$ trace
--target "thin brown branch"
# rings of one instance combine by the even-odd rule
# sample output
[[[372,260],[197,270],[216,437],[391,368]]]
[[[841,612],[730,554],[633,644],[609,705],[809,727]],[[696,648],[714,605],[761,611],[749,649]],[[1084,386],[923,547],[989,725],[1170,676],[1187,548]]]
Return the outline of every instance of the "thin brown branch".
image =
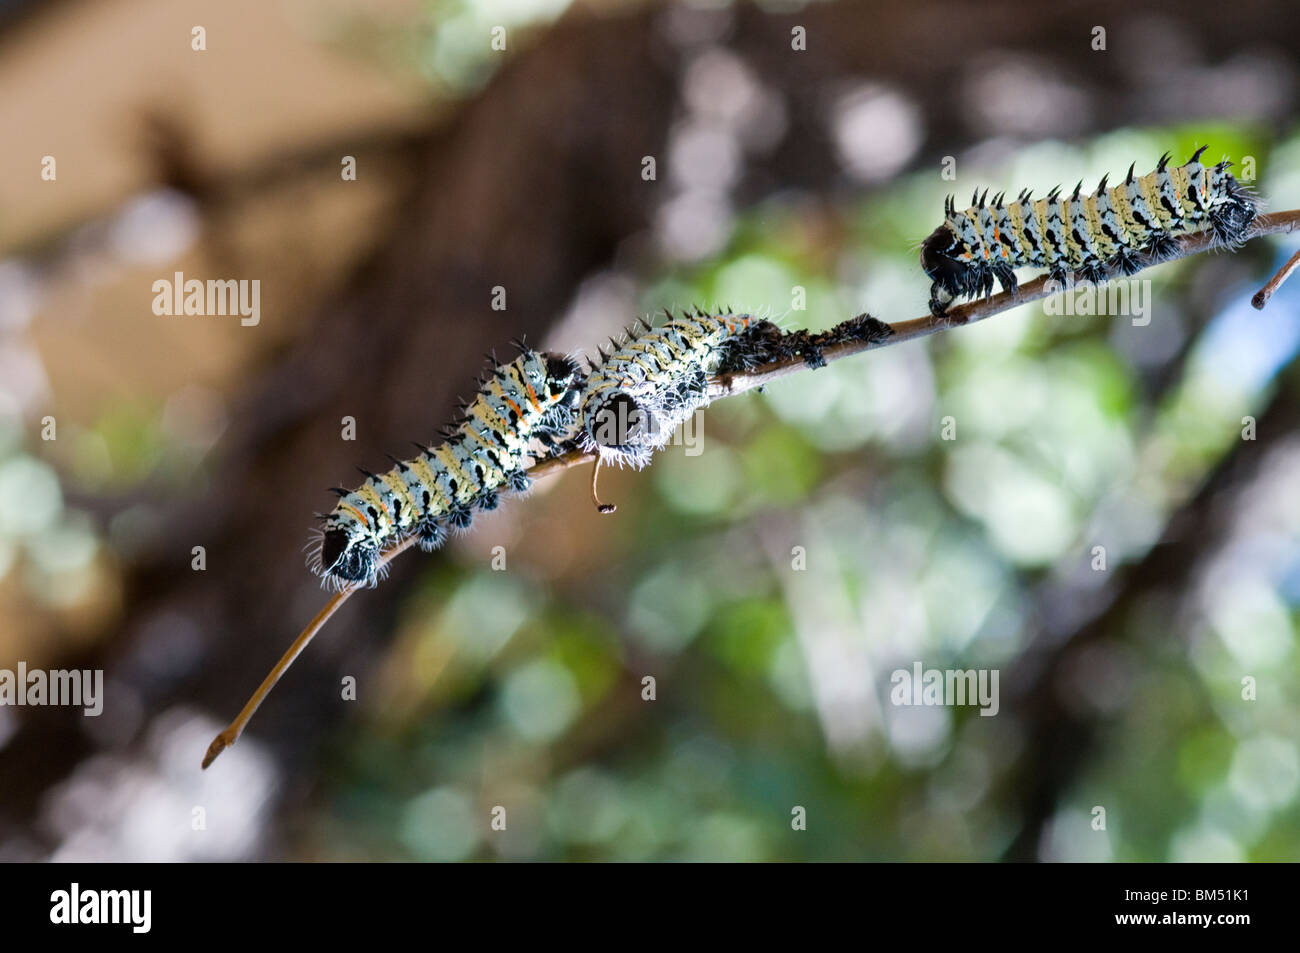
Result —
[[[1297,251],[1289,260],[1260,291],[1255,294],[1252,299],[1252,305],[1258,310],[1262,310],[1273,295],[1300,266],[1300,251]]]
[[[212,740],[202,762],[202,768],[206,769],[225,749],[236,742],[254,713],[290,666],[336,612],[360,586],[347,585],[331,597],[281,657],[233,721]],[[380,563],[381,570],[416,541],[416,537],[412,536],[403,540],[384,554]]]
[[[821,353],[827,363],[864,352],[913,340],[955,327],[965,326],[1061,291],[1044,276],[1020,286],[1014,294],[1006,292],[950,308],[943,317],[927,316],[891,323],[893,333],[882,340],[848,341],[828,346]],[[222,751],[236,741],[267,694],[325,623],[361,586],[348,586],[335,594],[295,640],[232,723],[213,740],[202,763],[205,769]],[[710,383],[709,397],[718,399],[739,394],[808,368],[802,356],[793,356],[746,371],[720,376]],[[1260,216],[1246,233],[1244,240],[1300,229],[1300,209]],[[595,453],[573,451],[536,463],[527,473],[534,481],[575,466],[596,461]],[[1182,238],[1178,250],[1164,261],[1185,258],[1211,249],[1212,239],[1208,231]],[[1299,252],[1256,297],[1256,307],[1263,307],[1259,299],[1266,290],[1270,296],[1300,264]],[[383,568],[415,542],[412,535],[385,553],[380,563]]]

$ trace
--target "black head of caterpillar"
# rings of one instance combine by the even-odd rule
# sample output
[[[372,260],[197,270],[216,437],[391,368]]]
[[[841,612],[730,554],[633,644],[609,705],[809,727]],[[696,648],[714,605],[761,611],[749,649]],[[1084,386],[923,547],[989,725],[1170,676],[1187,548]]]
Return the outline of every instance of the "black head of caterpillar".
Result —
[[[571,427],[582,374],[574,361],[565,355],[538,352],[521,346],[521,354],[513,361],[497,366],[483,379],[477,396],[463,407],[464,417],[455,425],[444,430],[445,441],[404,462],[394,459],[395,467],[380,475],[366,473],[367,480],[355,490],[335,489],[340,501],[327,517],[308,564],[327,584],[337,587],[356,582],[376,583],[384,550],[414,532],[425,551],[439,547],[450,530],[468,527],[474,509],[495,509],[500,489],[523,491],[530,485],[525,471],[534,441],[548,447]]]
[[[958,211],[951,197],[946,201],[944,222],[923,242],[921,253],[922,268],[932,280],[930,310],[939,317],[955,298],[991,295],[995,279],[1005,291],[1016,291],[1015,267],[1042,267],[1060,281],[1071,275],[1097,282],[1113,274],[1129,274],[1165,259],[1176,247],[1177,236],[1210,230],[1217,244],[1239,245],[1258,213],[1256,198],[1230,175],[1228,160],[1208,168],[1198,161],[1207,147],[1200,147],[1183,166],[1169,167],[1169,155],[1162,156],[1154,172],[1135,178],[1133,165],[1122,183],[1109,188],[1105,177],[1093,193],[1081,193],[1081,182],[1068,197],[1058,189],[1035,201],[1026,190],[1010,203],[1000,193],[991,202],[977,192],[969,209]]]
[[[582,446],[598,453],[603,461],[642,467],[655,451],[665,446],[678,426],[708,402],[708,376],[723,369],[740,369],[761,360],[765,331],[778,331],[771,323],[746,314],[710,314],[698,310],[669,320],[658,328],[644,322],[610,353],[600,352],[603,364],[594,364],[583,391],[579,413]]]

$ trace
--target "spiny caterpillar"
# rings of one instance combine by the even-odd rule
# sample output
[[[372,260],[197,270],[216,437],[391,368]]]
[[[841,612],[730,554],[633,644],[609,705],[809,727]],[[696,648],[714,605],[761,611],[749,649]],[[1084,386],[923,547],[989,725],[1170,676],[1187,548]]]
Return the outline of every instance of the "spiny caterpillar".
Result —
[[[408,461],[391,458],[396,466],[380,476],[363,470],[367,480],[355,490],[334,489],[340,500],[328,516],[308,564],[327,584],[337,587],[356,582],[376,583],[382,551],[414,532],[425,552],[441,546],[450,528],[463,529],[470,524],[473,509],[494,510],[501,487],[521,492],[530,485],[524,466],[534,439],[549,447],[557,436],[570,427],[581,375],[573,360],[563,355],[533,351],[519,343],[520,355],[513,361],[498,366],[481,381],[481,389],[473,401],[462,406],[463,420],[443,430],[444,443],[432,448],[417,444],[422,453]]]
[[[668,323],[655,328],[643,319],[622,344],[612,341],[613,353],[598,350],[603,363],[593,361],[578,414],[581,425],[580,442],[585,450],[597,452],[600,461],[643,467],[655,451],[667,445],[677,427],[708,402],[707,378],[725,364],[744,366],[746,331],[775,327],[748,314],[708,314],[698,310],[677,318],[667,311]]]
[[[1094,283],[1114,274],[1128,275],[1167,258],[1177,247],[1175,237],[1210,230],[1216,243],[1233,248],[1240,244],[1258,212],[1255,198],[1227,171],[1232,164],[1226,160],[1208,168],[1198,161],[1206,147],[1201,146],[1184,166],[1170,168],[1168,152],[1160,159],[1154,171],[1137,179],[1132,165],[1123,183],[1108,189],[1105,176],[1094,193],[1081,194],[1082,181],[1068,197],[1061,197],[1059,186],[1043,198],[1034,201],[1027,190],[1005,205],[1002,192],[986,204],[987,192],[973,196],[971,208],[958,212],[950,195],[945,205],[945,221],[922,243],[921,266],[933,281],[929,310],[939,317],[957,296],[991,295],[995,277],[1004,291],[1016,292],[1014,268],[1030,266],[1048,267],[1050,276],[1063,281],[1070,273]]]

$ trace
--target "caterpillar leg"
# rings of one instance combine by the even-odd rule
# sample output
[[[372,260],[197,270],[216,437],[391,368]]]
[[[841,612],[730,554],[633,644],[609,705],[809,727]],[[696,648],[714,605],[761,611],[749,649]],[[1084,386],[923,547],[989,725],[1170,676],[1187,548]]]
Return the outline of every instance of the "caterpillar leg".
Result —
[[[511,491],[519,493],[525,492],[531,487],[532,482],[525,471],[521,469],[511,470],[506,474]]]
[[[563,437],[568,431],[567,427],[564,430],[546,431],[535,434],[536,440],[546,451],[545,457],[554,457],[578,448],[578,437]]]
[[[698,407],[707,394],[708,376],[702,367],[695,365],[687,369],[683,378],[677,382],[675,386],[662,395],[661,414],[671,418],[677,417],[682,408]],[[651,415],[653,419],[659,415]]]
[[[1100,284],[1106,281],[1108,274],[1106,264],[1096,258],[1084,263],[1076,273],[1076,277],[1080,280],[1095,284]]]
[[[429,521],[420,525],[417,531],[417,544],[421,550],[427,553],[437,550],[444,544],[447,534],[446,528],[439,522]]]
[[[499,497],[497,492],[489,490],[480,494],[475,501],[479,509],[486,511],[491,511],[496,509],[499,504]]]
[[[1142,256],[1127,247],[1121,247],[1111,259],[1110,266],[1117,274],[1127,277],[1137,273],[1143,266]]]
[[[1073,272],[1066,266],[1064,262],[1057,262],[1047,271],[1047,279],[1049,283],[1054,283],[1062,288],[1070,286],[1073,282]]]
[[[581,442],[579,437],[573,437],[558,441],[551,437],[539,441],[546,450],[543,458],[550,459],[581,449]],[[527,481],[521,489],[526,489],[531,485],[531,481]],[[512,485],[512,488],[520,489]]]
[[[1149,264],[1157,264],[1167,260],[1178,251],[1178,244],[1177,239],[1167,233],[1158,233],[1152,237],[1144,249]]]
[[[931,314],[936,318],[943,317],[947,309],[955,297],[945,289],[939,281],[935,281],[932,285],[929,307]]]
[[[468,506],[459,505],[447,512],[447,519],[448,523],[455,528],[462,530],[468,528],[472,521],[473,517],[472,511]]]
[[[999,264],[992,267],[992,275],[997,278],[1002,291],[1009,293],[1014,297],[1018,292],[1018,283],[1013,270],[1009,265],[1003,264]]]

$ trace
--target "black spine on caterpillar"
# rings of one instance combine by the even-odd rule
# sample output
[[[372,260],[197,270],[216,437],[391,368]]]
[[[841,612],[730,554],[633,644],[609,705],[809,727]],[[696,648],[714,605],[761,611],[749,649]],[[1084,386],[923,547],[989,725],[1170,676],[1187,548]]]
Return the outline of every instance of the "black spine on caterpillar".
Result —
[[[521,345],[517,359],[498,366],[482,380],[477,397],[463,407],[464,417],[446,432],[446,440],[436,447],[419,446],[420,454],[379,475],[366,473],[367,480],[354,490],[335,490],[340,498],[318,533],[308,563],[327,586],[378,582],[382,552],[414,532],[426,552],[441,546],[450,530],[468,527],[474,509],[494,509],[501,489],[523,491],[530,485],[525,472],[534,440],[548,444],[571,427],[581,380],[579,368],[568,356],[534,351]]]
[[[1013,268],[1044,267],[1058,281],[1072,275],[1095,282],[1116,274],[1127,275],[1166,259],[1176,250],[1178,236],[1210,230],[1216,243],[1233,248],[1241,242],[1258,213],[1257,198],[1230,175],[1228,160],[1207,168],[1198,161],[1207,147],[1200,147],[1183,166],[1170,167],[1168,153],[1161,158],[1154,172],[1135,178],[1133,165],[1122,183],[1109,188],[1105,177],[1094,192],[1082,194],[1082,182],[1066,197],[1058,189],[1035,201],[1026,190],[1010,203],[998,194],[990,205],[978,192],[967,210],[958,210],[950,196],[945,205],[945,221],[922,243],[921,265],[932,281],[930,310],[940,317],[955,298],[990,296],[996,279],[1004,291],[1015,292],[1017,285]]]
[[[762,334],[780,333],[775,326],[746,314],[713,314],[697,311],[677,317],[667,312],[668,322],[655,328],[644,321],[610,352],[600,351],[602,362],[594,365],[584,387],[579,412],[581,447],[598,453],[603,461],[642,467],[654,452],[667,444],[676,428],[708,401],[708,377],[722,369],[741,369],[762,362]]]

